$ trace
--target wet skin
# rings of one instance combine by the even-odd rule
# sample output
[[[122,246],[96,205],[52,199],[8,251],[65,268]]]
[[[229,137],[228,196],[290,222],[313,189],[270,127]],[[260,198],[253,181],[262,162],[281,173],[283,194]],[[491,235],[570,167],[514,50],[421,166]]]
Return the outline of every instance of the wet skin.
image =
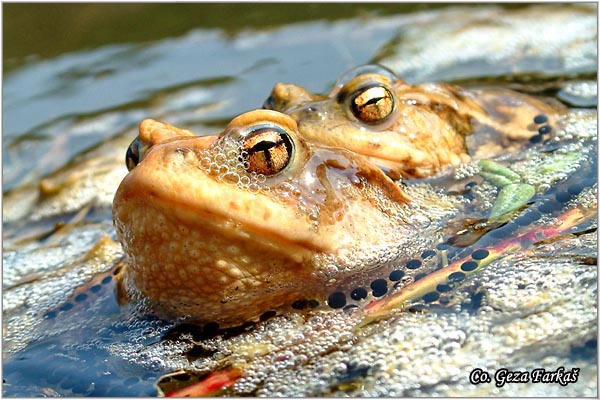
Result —
[[[385,68],[375,65],[364,65],[353,69],[342,75],[330,93],[324,96],[311,93],[301,87],[291,84],[277,83],[265,104],[265,108],[287,113],[297,122],[300,133],[306,140],[325,145],[348,149],[368,157],[394,179],[402,177],[419,178],[432,176],[449,166],[454,166],[472,159],[480,159],[524,145],[536,134],[539,127],[534,121],[536,117],[545,119],[549,126],[553,126],[563,107],[550,105],[535,98],[506,89],[485,89],[467,90],[457,86],[441,83],[429,83],[410,85]]]
[[[174,316],[188,315],[195,321],[234,325],[257,317],[264,312],[288,305],[299,299],[324,299],[327,294],[340,288],[345,280],[364,275],[395,259],[401,250],[422,243],[428,229],[433,232],[436,218],[427,213],[427,204],[416,205],[403,190],[366,159],[347,150],[325,147],[305,141],[298,134],[296,122],[288,116],[271,110],[256,110],[236,117],[219,136],[200,137],[156,121],[146,120],[140,126],[140,137],[133,142],[128,152],[129,173],[121,183],[113,202],[113,215],[118,237],[128,257],[128,266],[124,269],[122,285],[129,298],[148,298],[159,315]],[[439,212],[442,201],[431,207]]]

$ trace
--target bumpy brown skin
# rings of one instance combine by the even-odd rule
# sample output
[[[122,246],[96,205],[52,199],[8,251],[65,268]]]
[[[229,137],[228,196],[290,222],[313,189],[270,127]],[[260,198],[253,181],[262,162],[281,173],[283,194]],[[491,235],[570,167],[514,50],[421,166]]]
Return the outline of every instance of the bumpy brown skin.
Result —
[[[328,293],[338,280],[366,269],[364,260],[387,257],[422,224],[429,225],[427,218],[415,223],[405,193],[377,168],[363,158],[345,150],[325,148],[305,142],[298,137],[296,123],[286,115],[267,110],[257,110],[235,118],[219,136],[199,137],[168,135],[166,142],[152,141],[140,161],[123,180],[114,198],[113,215],[118,237],[128,257],[128,265],[123,274],[123,285],[129,297],[148,299],[159,315],[172,316],[189,315],[194,321],[219,323],[223,326],[241,323],[299,299],[310,298]],[[254,126],[278,126],[288,133],[294,144],[293,158],[283,170],[263,179],[247,172],[239,161],[240,142]],[[149,120],[141,124],[142,137],[153,136],[147,130],[171,130],[169,125]],[[225,167],[237,171],[237,178],[223,173]],[[254,179],[254,188],[246,185]]]
[[[264,107],[289,114],[298,124],[300,133],[307,140],[326,145],[345,148],[369,157],[394,179],[402,177],[419,178],[432,176],[449,166],[455,166],[471,159],[487,157],[505,150],[512,146],[522,146],[535,134],[538,128],[533,122],[534,117],[540,114],[547,115],[550,124],[554,123],[560,110],[537,99],[508,90],[495,89],[483,90],[466,90],[456,86],[440,83],[427,83],[413,86],[396,77],[388,70],[375,66],[362,66],[345,74],[327,97],[315,95],[296,85],[280,83],[276,84]],[[351,112],[351,98],[360,88],[378,83],[388,86],[394,95],[394,112],[380,124],[364,123]]]

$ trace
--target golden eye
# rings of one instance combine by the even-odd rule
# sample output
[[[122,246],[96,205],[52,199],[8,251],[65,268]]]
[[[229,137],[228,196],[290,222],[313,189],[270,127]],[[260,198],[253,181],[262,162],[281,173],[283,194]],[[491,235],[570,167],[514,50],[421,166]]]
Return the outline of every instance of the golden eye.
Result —
[[[361,89],[352,99],[350,106],[353,114],[359,120],[368,124],[377,124],[382,122],[390,116],[394,109],[394,98],[391,92],[383,86],[376,85]]]
[[[283,129],[275,127],[262,127],[253,131],[242,139],[242,158],[244,163],[247,167],[247,171],[268,176],[274,175],[284,170],[289,164],[293,157],[294,147],[291,138]]]

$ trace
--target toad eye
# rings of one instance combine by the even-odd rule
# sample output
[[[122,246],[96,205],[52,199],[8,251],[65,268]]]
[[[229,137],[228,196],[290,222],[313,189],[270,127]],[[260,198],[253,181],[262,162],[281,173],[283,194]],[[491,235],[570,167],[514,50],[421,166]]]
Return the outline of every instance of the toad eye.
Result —
[[[394,98],[390,90],[383,86],[379,85],[375,85],[362,88],[356,91],[356,93],[351,99],[350,107],[354,116],[361,121],[368,124],[378,124],[386,120],[392,113],[394,109]]]
[[[294,146],[289,134],[279,127],[262,127],[252,131],[243,138],[241,146],[243,151],[241,157],[247,171],[268,176],[272,176],[284,170],[290,163],[293,158],[294,152]]]
[[[145,150],[142,146],[142,143],[137,136],[131,143],[128,148],[126,154],[125,160],[128,171],[130,171],[137,166],[143,157],[143,154]]]

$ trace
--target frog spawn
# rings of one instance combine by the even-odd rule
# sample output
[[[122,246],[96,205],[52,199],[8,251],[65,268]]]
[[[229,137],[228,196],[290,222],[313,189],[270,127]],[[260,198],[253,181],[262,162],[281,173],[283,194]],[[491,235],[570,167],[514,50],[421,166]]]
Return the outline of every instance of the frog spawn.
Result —
[[[534,117],[533,124],[540,126],[538,132],[544,132],[533,136],[531,142],[536,144],[526,150],[523,156],[515,162],[511,153],[495,157],[496,161],[486,160],[464,164],[456,169],[455,178],[460,181],[479,174],[486,179],[482,184],[476,187],[471,191],[483,205],[484,210],[491,208],[493,218],[496,210],[509,211],[523,206],[536,193],[543,193],[581,167],[583,161],[589,158],[590,152],[594,149],[589,146],[580,146],[578,142],[573,142],[574,136],[570,133],[576,129],[579,140],[589,140],[595,135],[594,126],[593,116],[588,112],[584,119],[580,111],[574,111],[562,116],[558,122],[560,129],[546,125],[547,117],[542,114]],[[500,164],[510,164],[510,167],[505,167]],[[502,204],[502,197],[508,199]],[[528,161],[521,161],[524,157]],[[494,190],[495,185],[499,190]]]
[[[120,247],[109,239],[103,236],[103,232],[106,227],[101,224],[94,226],[76,227],[69,232],[59,246],[49,246],[41,253],[38,243],[31,243],[16,251],[6,250],[3,255],[3,263],[6,269],[3,299],[4,323],[7,329],[4,339],[4,352],[12,353],[25,347],[29,341],[39,339],[48,333],[38,327],[43,323],[44,316],[50,310],[59,311],[62,307],[67,312],[75,303],[69,298],[73,288],[88,283],[96,275],[111,269],[122,255]],[[81,248],[92,249],[86,254],[81,254]],[[16,279],[23,276],[26,279]]]
[[[20,396],[58,395],[83,395],[104,396],[117,393],[133,395],[148,395],[153,392],[152,384],[156,376],[145,369],[130,370],[131,376],[112,375],[117,366],[106,362],[112,345],[110,338],[115,338],[126,329],[119,329],[121,310],[116,302],[113,288],[112,269],[122,257],[122,249],[114,242],[101,236],[106,226],[87,226],[77,227],[68,232],[61,246],[54,248],[60,263],[58,269],[49,258],[54,252],[47,249],[39,255],[35,251],[29,253],[10,269],[27,268],[29,263],[39,265],[53,265],[53,269],[28,282],[22,282],[4,291],[4,323],[7,330],[4,336],[4,392]],[[5,251],[4,265],[12,267],[14,254]],[[148,325],[135,331],[133,322],[130,328],[141,338],[143,328],[150,334]],[[29,377],[29,383],[22,385],[20,375]],[[146,311],[137,315],[133,321],[139,321]],[[92,250],[82,255],[82,248]]]
[[[492,244],[499,239],[509,237],[516,231],[537,221],[538,226],[550,226],[555,223],[554,218],[561,210],[577,206],[574,202],[581,201],[577,196],[585,188],[593,191],[595,187],[593,175],[589,178],[581,178],[581,173],[572,179],[566,179],[573,173],[582,167],[581,162],[586,159],[598,160],[596,155],[589,155],[595,147],[582,145],[581,141],[568,143],[573,138],[560,129],[552,141],[557,142],[564,141],[561,146],[550,152],[537,152],[526,160],[513,164],[513,168],[521,173],[529,181],[536,185],[539,199],[535,206],[529,208],[511,222],[499,229],[492,231],[487,239],[479,242]],[[328,299],[328,305],[333,308],[342,308],[349,309],[357,305],[347,305],[347,298],[359,301],[365,299],[369,295],[376,298],[386,294],[390,283],[396,291],[409,284],[424,277],[429,272],[442,266],[431,266],[415,276],[405,276],[406,270],[420,268],[422,260],[414,259],[406,262],[404,269],[398,269],[391,272],[388,279],[380,278],[373,280],[370,285],[371,292],[361,286],[348,293],[338,292],[332,293]],[[484,263],[490,251],[484,248],[472,250],[471,259],[462,264],[459,271],[448,274],[446,282],[441,281],[435,290],[425,294],[420,300],[424,304],[434,303],[439,304],[448,304],[448,295],[456,284],[464,280],[466,276],[480,269],[479,262]],[[467,251],[452,247],[450,243],[439,243],[438,250],[448,251],[445,257],[449,259]],[[593,119],[589,119],[585,128],[581,130],[580,140],[593,139],[595,123]],[[466,174],[464,166],[461,178],[469,177],[480,171],[479,165]],[[548,120],[544,115],[537,115],[533,123],[542,124]],[[544,124],[539,130],[547,134],[553,130]],[[431,256],[437,254],[434,249],[424,251],[423,255]],[[595,209],[595,205],[583,205],[584,209]],[[591,171],[596,169],[592,164]],[[520,176],[511,172],[514,176]],[[551,141],[547,140],[546,145]],[[565,119],[569,119],[568,114]]]
[[[152,343],[160,340],[161,335],[169,329],[173,323],[147,317],[148,310],[145,304],[139,303],[133,308],[120,309],[116,303],[111,283],[102,285],[103,290],[89,296],[85,301],[68,310],[58,312],[55,317],[45,319],[39,327],[45,333],[33,344],[20,353],[21,357],[4,361],[9,372],[4,375],[11,392],[29,396],[41,394],[46,387],[55,387],[59,394],[69,396],[89,396],[98,397],[119,395],[136,396],[154,395],[153,385],[157,378],[176,362],[177,357],[171,357],[168,368],[165,361],[151,355]],[[26,374],[36,383],[23,387],[14,384],[19,374]],[[167,350],[176,352],[173,346]],[[87,324],[81,325],[83,319]]]
[[[242,395],[287,396],[305,396],[341,392],[347,395],[390,396],[438,395],[447,396],[462,390],[473,394],[482,393],[491,394],[508,393],[491,385],[476,387],[468,383],[468,371],[476,367],[493,370],[496,365],[552,368],[556,365],[570,366],[568,346],[562,346],[559,356],[525,360],[515,359],[513,335],[519,331],[517,327],[502,321],[503,313],[487,305],[491,301],[515,299],[524,303],[533,297],[531,293],[517,291],[517,297],[506,297],[501,284],[497,292],[486,293],[480,306],[474,306],[475,297],[471,289],[458,290],[466,296],[464,304],[455,304],[453,313],[404,313],[359,331],[353,328],[360,318],[357,314],[317,312],[308,318],[295,314],[273,319],[227,341],[218,337],[196,345],[221,350],[211,356],[198,358],[192,363],[200,371],[210,371],[215,359],[227,359],[231,366],[244,366],[244,374],[226,393]],[[573,304],[572,314],[553,317],[551,312],[543,316],[543,321],[560,324],[540,325],[537,338],[532,338],[532,343],[544,343],[545,339],[557,338],[569,331],[570,325],[589,326],[592,316],[585,310],[594,300],[573,296],[577,292],[566,279],[557,290],[567,290],[561,298],[568,299]],[[503,275],[507,268],[515,271],[522,277],[543,279],[538,268],[545,268],[540,263],[518,270],[511,264],[495,272]],[[577,393],[593,393],[594,383],[580,379],[578,384],[568,386]],[[472,346],[484,349],[486,357],[482,359],[468,351]],[[588,327],[581,336],[584,341],[593,338]],[[527,389],[532,395],[548,388],[533,387]],[[579,363],[585,376],[593,378],[586,366]],[[517,324],[522,316],[514,314],[509,321]],[[594,274],[591,265],[587,273],[588,278]],[[522,313],[529,308],[516,305]],[[190,352],[195,344],[188,341]]]

